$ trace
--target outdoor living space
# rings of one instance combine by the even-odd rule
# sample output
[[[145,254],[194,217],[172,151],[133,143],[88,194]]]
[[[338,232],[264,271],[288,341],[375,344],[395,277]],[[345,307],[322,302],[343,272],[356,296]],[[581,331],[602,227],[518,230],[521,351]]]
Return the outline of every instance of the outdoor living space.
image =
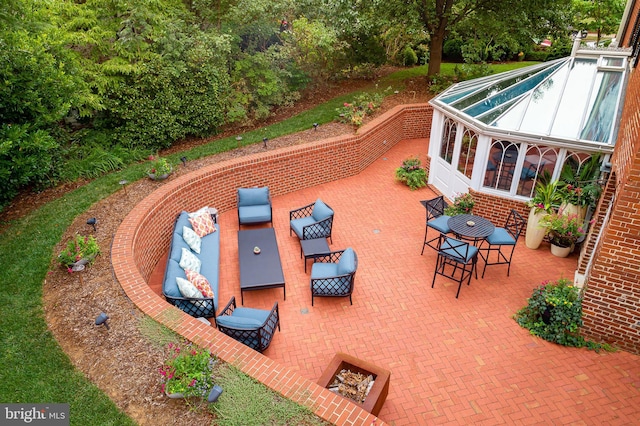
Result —
[[[543,281],[574,277],[578,253],[565,258],[552,257],[546,242],[537,250],[526,249],[523,237],[518,242],[508,277],[506,264],[487,268],[484,278],[472,278],[470,286],[464,286],[456,300],[457,283],[438,276],[431,289],[437,252],[427,247],[422,255],[426,211],[420,201],[439,196],[429,187],[413,191],[395,180],[394,171],[408,157],[416,155],[424,161],[428,150],[428,139],[403,140],[355,176],[272,197],[273,221],[286,283],[286,301],[281,288],[246,292],[243,306],[269,310],[278,301],[281,326],[264,355],[283,368],[295,371],[311,383],[317,381],[336,353],[343,352],[390,371],[389,393],[378,417],[393,425],[482,423],[487,424],[591,423],[628,424],[635,422],[640,398],[640,365],[638,357],[625,352],[598,353],[584,349],[569,349],[532,336],[512,319],[515,312],[524,306],[533,289]],[[352,305],[348,298],[318,297],[311,307],[310,273],[305,271],[298,238],[289,234],[289,210],[322,198],[335,211],[331,250],[354,248],[359,260]],[[226,209],[219,214],[221,253],[219,299],[223,303],[240,294],[237,232],[238,220],[235,209]],[[256,168],[256,185],[261,184],[260,169]]]

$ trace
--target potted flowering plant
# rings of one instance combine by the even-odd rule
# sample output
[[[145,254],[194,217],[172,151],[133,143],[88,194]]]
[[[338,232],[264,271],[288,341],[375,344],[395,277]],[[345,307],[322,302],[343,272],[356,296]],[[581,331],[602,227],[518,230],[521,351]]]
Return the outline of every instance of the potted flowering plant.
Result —
[[[172,172],[172,166],[166,158],[158,157],[157,158],[152,155],[150,155],[148,160],[152,161],[151,166],[147,169],[147,173],[149,177],[153,180],[159,180],[166,179]]]
[[[585,234],[582,226],[582,222],[576,214],[565,214],[561,210],[545,215],[540,222],[540,226],[546,229],[549,240],[552,246],[552,253],[557,256],[562,257],[566,257],[577,240]],[[565,250],[558,250],[560,248]]]
[[[66,246],[58,256],[58,262],[63,266],[67,267],[68,271],[71,272],[71,268],[75,263],[89,264],[93,263],[97,255],[100,254],[100,248],[94,236],[85,236],[78,234],[72,239],[68,241]]]
[[[401,167],[396,169],[395,174],[397,180],[408,185],[411,190],[414,190],[426,186],[427,174],[425,169],[421,167],[421,162],[417,157],[413,156],[403,161]]]
[[[472,210],[475,205],[475,201],[470,193],[463,193],[455,196],[452,205],[445,208],[444,214],[450,216],[455,216],[461,214],[471,214]]]
[[[170,398],[187,398],[193,396],[203,397],[207,395],[213,383],[212,374],[215,358],[206,350],[191,344],[183,346],[173,343],[169,343],[167,347],[168,356],[162,367],[159,370],[162,380],[161,390]]]
[[[533,249],[537,249],[543,241],[546,230],[538,225],[544,216],[552,212],[554,208],[558,207],[562,201],[561,194],[558,189],[559,181],[551,181],[547,183],[543,182],[537,182],[534,196],[527,204],[530,208],[525,238],[525,243],[528,248]]]

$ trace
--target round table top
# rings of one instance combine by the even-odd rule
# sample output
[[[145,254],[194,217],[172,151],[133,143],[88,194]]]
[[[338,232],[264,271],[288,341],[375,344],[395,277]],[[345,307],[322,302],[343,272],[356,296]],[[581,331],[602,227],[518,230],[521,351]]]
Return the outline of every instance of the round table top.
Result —
[[[479,239],[487,237],[493,233],[496,227],[488,220],[480,216],[465,214],[453,216],[448,220],[448,226],[454,234],[469,238]]]

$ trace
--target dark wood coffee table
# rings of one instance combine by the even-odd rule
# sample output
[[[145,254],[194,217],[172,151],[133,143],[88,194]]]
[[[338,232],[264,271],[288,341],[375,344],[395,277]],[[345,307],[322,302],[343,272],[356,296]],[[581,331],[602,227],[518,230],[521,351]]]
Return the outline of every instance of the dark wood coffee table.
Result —
[[[241,304],[243,300],[244,291],[249,291],[283,287],[284,297],[286,301],[286,293],[285,282],[275,232],[273,228],[259,228],[261,229],[243,230],[238,231],[238,247],[240,274]],[[254,251],[254,247],[259,247],[260,253],[255,255]]]

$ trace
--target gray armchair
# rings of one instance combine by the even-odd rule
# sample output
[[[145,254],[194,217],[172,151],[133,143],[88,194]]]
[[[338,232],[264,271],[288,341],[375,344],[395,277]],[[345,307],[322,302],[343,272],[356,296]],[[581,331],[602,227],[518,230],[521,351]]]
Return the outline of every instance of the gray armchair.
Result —
[[[300,240],[323,238],[328,238],[332,241],[331,235],[334,212],[331,208],[320,199],[317,199],[316,202],[294,210],[290,211],[290,236],[293,230]]]
[[[321,255],[314,258],[314,262],[311,271],[311,280],[310,284],[312,297],[312,307],[314,304],[314,297],[318,296],[327,297],[348,297],[352,306],[352,295],[354,288],[354,284],[355,276],[358,264],[358,259],[355,252],[351,247],[344,250],[331,252],[325,255]]]
[[[238,218],[239,226],[249,224],[272,223],[272,208],[269,187],[254,187],[252,188],[238,188],[237,193]]]
[[[225,334],[259,352],[266,350],[270,344],[275,333],[276,329],[280,330],[278,304],[276,301],[271,310],[265,310],[252,308],[236,307],[235,295],[232,298],[216,319],[216,324],[219,330]]]

